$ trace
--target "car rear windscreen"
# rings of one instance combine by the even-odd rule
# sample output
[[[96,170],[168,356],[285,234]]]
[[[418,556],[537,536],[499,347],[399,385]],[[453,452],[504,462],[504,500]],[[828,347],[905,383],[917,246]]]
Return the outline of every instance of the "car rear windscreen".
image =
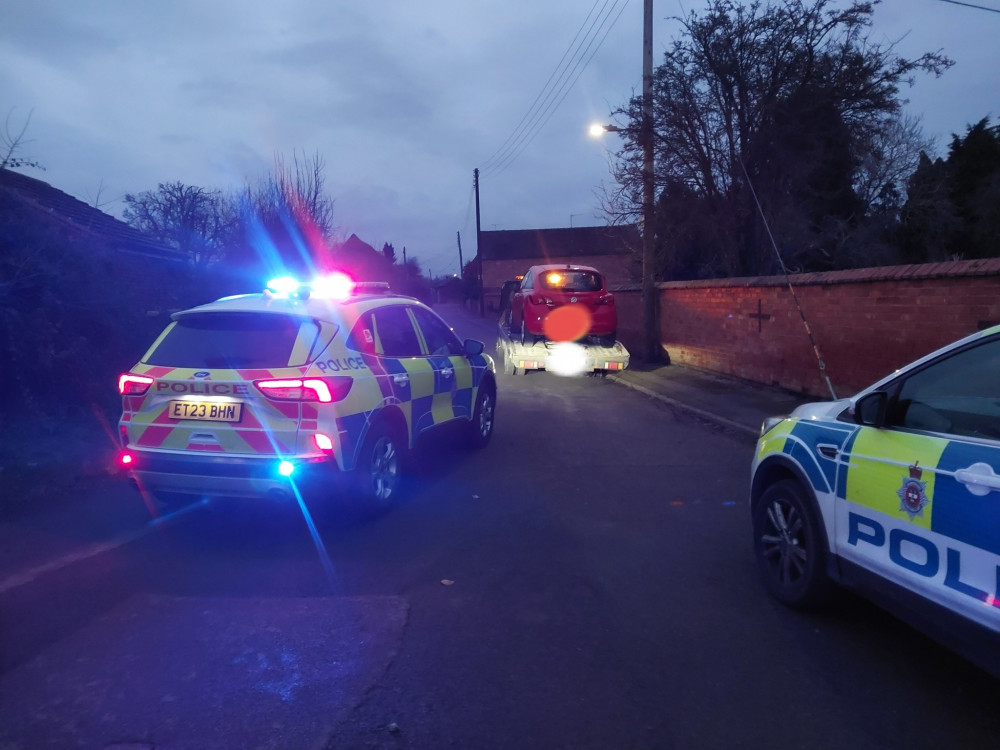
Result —
[[[182,314],[173,324],[145,360],[146,364],[173,367],[208,369],[224,369],[277,368],[300,365],[307,362],[319,336],[321,326],[313,319],[275,314],[232,312]]]
[[[554,291],[577,292],[587,292],[600,291],[602,287],[601,275],[594,272],[572,271],[551,271],[541,275],[541,284],[542,288]]]

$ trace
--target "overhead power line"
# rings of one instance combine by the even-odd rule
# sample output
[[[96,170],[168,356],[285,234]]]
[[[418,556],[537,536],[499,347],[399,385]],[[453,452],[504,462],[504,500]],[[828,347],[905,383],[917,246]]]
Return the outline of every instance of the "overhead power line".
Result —
[[[497,174],[515,160],[531,142],[552,116],[601,46],[630,0],[602,0],[596,0],[555,69],[513,132],[481,168],[483,173]]]
[[[983,6],[965,2],[961,2],[958,0],[939,0],[939,1],[987,11],[996,13],[1000,13],[1000,9]]]

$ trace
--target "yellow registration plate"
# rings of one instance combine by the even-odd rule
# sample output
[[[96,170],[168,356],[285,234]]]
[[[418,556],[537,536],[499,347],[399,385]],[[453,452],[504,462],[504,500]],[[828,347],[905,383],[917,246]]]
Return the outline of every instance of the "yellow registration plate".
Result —
[[[169,417],[173,419],[233,422],[241,421],[243,404],[239,402],[179,401],[175,400],[169,402]]]

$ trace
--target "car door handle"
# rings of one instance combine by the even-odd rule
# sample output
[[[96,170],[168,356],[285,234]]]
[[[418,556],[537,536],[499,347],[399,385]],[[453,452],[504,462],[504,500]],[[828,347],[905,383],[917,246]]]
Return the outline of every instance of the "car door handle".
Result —
[[[393,376],[393,381],[396,385],[400,386],[404,386],[408,384],[409,380],[408,375],[404,374],[397,374]]]
[[[818,444],[817,449],[822,456],[832,459],[838,458],[839,450],[838,446],[830,444]]]
[[[956,480],[966,486],[969,492],[978,496],[984,496],[994,490],[1000,490],[1000,476],[996,475],[990,465],[982,462],[977,462],[969,467],[955,471],[954,475]]]
[[[442,368],[440,371],[442,376],[447,378],[453,376],[454,372],[452,368]]]

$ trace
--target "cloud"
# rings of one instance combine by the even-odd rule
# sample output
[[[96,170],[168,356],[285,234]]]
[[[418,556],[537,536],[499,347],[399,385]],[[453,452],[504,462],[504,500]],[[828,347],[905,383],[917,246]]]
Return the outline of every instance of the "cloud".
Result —
[[[176,180],[212,189],[236,189],[270,169],[276,154],[321,154],[327,165],[327,187],[335,202],[335,222],[376,247],[387,241],[421,258],[422,266],[444,273],[457,266],[456,232],[461,231],[466,261],[474,254],[475,215],[471,200],[472,173],[503,145],[559,63],[592,5],[571,0],[384,0],[352,3],[303,0],[174,0],[157,4],[125,0],[5,0],[0,33],[0,105],[22,117],[32,111],[30,153],[49,168],[37,176],[84,200],[102,185],[104,196],[114,198]],[[590,121],[603,121],[641,87],[641,2],[632,0],[565,100],[519,156],[504,169],[482,174],[481,208],[483,228],[552,227],[600,223],[595,188],[608,180],[607,153],[619,145],[616,136],[595,142],[584,134]],[[903,91],[929,133],[948,135],[992,112],[1000,85],[994,42],[1000,17],[929,0],[887,0],[875,8],[875,29],[908,56],[942,48],[958,62],[940,81],[921,77],[915,88]],[[669,16],[684,12],[682,4],[658,1],[654,15],[654,63],[679,27]]]

